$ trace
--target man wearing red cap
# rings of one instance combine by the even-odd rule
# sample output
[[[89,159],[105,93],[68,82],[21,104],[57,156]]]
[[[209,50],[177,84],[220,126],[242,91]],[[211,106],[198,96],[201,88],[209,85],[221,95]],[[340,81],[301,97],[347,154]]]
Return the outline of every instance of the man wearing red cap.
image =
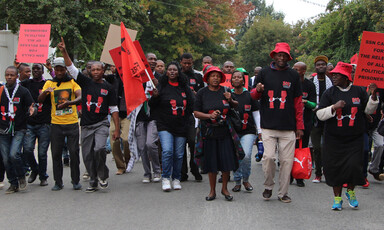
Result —
[[[291,60],[290,51],[290,46],[286,43],[277,43],[275,49],[269,54],[274,61],[267,67],[261,70],[255,82],[256,87],[251,92],[252,99],[260,99],[261,126],[262,130],[264,148],[263,165],[263,169],[265,177],[263,198],[268,201],[272,195],[272,190],[274,185],[275,167],[276,169],[275,158],[275,153],[278,148],[280,166],[279,179],[280,186],[278,192],[278,199],[286,204],[292,201],[288,194],[288,188],[290,181],[290,175],[294,159],[295,139],[302,137],[304,128],[303,116],[302,92],[300,78],[297,72],[289,67],[287,62]]]

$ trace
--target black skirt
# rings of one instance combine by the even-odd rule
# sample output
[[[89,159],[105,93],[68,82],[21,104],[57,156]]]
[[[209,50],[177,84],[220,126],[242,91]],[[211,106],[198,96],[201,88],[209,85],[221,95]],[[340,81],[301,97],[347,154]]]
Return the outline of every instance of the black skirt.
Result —
[[[353,185],[365,185],[365,179],[363,173],[363,156],[364,140],[363,135],[351,136],[335,137],[325,133],[324,138],[323,150],[322,157],[323,168],[324,174],[326,180],[326,184],[333,187],[336,186],[341,186],[345,183]]]
[[[203,161],[204,161],[202,167],[204,172],[208,173],[209,172],[213,172],[215,173],[219,171],[226,172],[237,170],[238,166],[237,158],[235,154],[233,142],[231,137],[229,134],[219,139],[203,139],[203,152],[204,156]]]

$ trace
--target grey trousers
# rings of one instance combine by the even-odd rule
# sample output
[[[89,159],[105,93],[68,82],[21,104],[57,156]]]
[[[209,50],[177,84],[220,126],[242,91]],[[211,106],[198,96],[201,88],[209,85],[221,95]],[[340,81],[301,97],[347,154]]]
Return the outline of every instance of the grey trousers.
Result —
[[[379,168],[384,148],[383,144],[384,144],[383,136],[381,136],[377,131],[377,127],[376,129],[369,133],[373,141],[374,149],[372,156],[372,159],[369,167],[369,171],[373,173],[379,173]]]
[[[105,180],[109,177],[109,170],[106,164],[106,143],[109,133],[109,122],[107,118],[93,125],[82,126],[81,129],[82,153],[84,164],[90,177],[90,187],[97,187],[98,179]]]
[[[151,167],[152,162],[152,169],[154,174],[160,174],[160,166],[158,150],[158,146],[156,143],[158,140],[158,133],[156,123],[153,119],[152,121],[147,122],[137,121],[136,126],[135,133],[137,141],[137,148],[139,153],[141,157],[144,170],[144,177],[151,179],[152,178]]]

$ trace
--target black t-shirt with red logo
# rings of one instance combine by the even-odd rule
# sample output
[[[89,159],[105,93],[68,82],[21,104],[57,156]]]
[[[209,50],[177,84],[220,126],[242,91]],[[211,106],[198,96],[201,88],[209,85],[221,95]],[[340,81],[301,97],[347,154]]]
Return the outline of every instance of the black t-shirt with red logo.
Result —
[[[304,81],[300,83],[302,83],[302,90],[303,94],[302,98],[303,100],[307,100],[312,102],[316,102],[316,91],[315,86],[313,82],[307,79],[304,79]],[[305,130],[310,131],[312,127],[313,121],[313,110],[304,106],[304,116],[303,114],[304,120],[304,124]]]
[[[214,120],[209,119],[201,121],[202,126],[210,125],[214,125],[213,126],[215,130],[212,138],[221,138],[227,135],[229,135],[229,131],[225,122],[226,121],[228,112],[230,108],[230,104],[229,103],[224,96],[225,91],[226,92],[224,87],[220,87],[218,91],[211,91],[208,86],[203,88],[197,92],[194,107],[194,111],[198,111],[210,114],[217,110],[221,111],[221,116]],[[204,131],[202,135],[204,136]],[[203,131],[204,127],[202,127]],[[233,94],[232,97],[233,99]]]
[[[48,124],[52,123],[51,122],[51,99],[50,97],[46,97],[45,101],[42,103],[38,103],[38,97],[42,91],[42,89],[46,81],[45,80],[39,81],[39,82],[32,79],[27,79],[23,81],[22,80],[21,85],[28,89],[34,101],[36,102],[35,105],[37,108],[37,114],[33,116],[28,117],[27,123],[31,125]]]
[[[117,106],[117,96],[114,89],[112,85],[105,81],[101,83],[97,83],[90,78],[85,76],[80,71],[76,81],[82,89],[82,115],[80,124],[81,126],[90,125],[97,123],[105,119],[109,112],[109,106]]]
[[[260,99],[261,128],[277,130],[296,130],[296,117],[294,101],[295,98],[302,96],[302,92],[300,78],[297,72],[290,68],[280,71],[267,66],[261,70],[256,80],[255,85],[259,83],[264,84],[264,90]]]
[[[13,99],[13,103],[15,115],[14,120],[15,124],[14,129],[15,131],[19,131],[27,128],[27,119],[29,111],[29,107],[34,103],[33,99],[29,91],[24,87],[20,85]],[[5,85],[1,96],[0,109],[1,114],[0,123],[0,129],[3,131],[9,128],[10,124],[10,119],[8,107],[9,101],[6,95],[5,89]],[[15,88],[15,84],[14,86],[8,89],[9,95],[11,98]]]
[[[368,96],[362,87],[352,85],[349,91],[343,93],[338,87],[334,86],[325,91],[322,97],[320,102],[319,109],[327,107],[334,104],[340,100],[344,100],[346,104],[343,109],[338,109],[335,116],[325,121],[325,131],[326,135],[339,136],[349,136],[360,135],[365,132],[365,115],[364,111],[368,100]]]
[[[203,89],[204,85],[203,78],[201,74],[196,72],[193,70],[191,71],[183,73],[187,76],[187,80],[190,87],[192,89],[196,92],[198,92],[202,87]]]
[[[167,131],[176,136],[186,137],[187,133],[188,118],[192,113],[194,98],[193,93],[187,85],[183,86],[178,85],[170,85],[168,82],[167,84],[158,86],[159,96],[157,97],[152,97],[149,101],[149,105],[151,108],[151,113],[154,113],[158,131]]]
[[[252,112],[260,109],[258,107],[257,101],[252,99],[250,94],[249,91],[243,91],[244,92],[240,95],[233,92],[232,94],[234,98],[238,103],[238,106],[237,111],[239,111],[239,114],[242,121],[243,126],[241,131],[238,132],[238,135],[255,134],[256,134],[256,127],[253,116]]]

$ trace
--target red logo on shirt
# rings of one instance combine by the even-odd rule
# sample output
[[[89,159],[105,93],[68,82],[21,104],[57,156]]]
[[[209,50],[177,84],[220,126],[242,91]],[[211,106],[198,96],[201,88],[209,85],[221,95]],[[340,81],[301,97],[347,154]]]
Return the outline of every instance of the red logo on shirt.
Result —
[[[360,104],[360,98],[352,98],[352,103],[355,104]]]
[[[291,82],[283,81],[283,88],[285,88],[289,89],[291,85]]]
[[[229,106],[229,104],[227,100],[222,100],[224,106]]]
[[[251,110],[251,105],[244,105],[244,109],[247,113],[248,112]]]
[[[196,84],[196,80],[194,79],[190,79],[190,85],[195,85]]]
[[[108,90],[104,89],[101,89],[101,95],[105,95],[104,96],[108,95]]]
[[[308,93],[307,92],[303,92],[303,98],[307,98],[308,97]]]
[[[19,104],[20,102],[20,98],[19,97],[15,97],[13,100],[14,105],[15,104]]]

